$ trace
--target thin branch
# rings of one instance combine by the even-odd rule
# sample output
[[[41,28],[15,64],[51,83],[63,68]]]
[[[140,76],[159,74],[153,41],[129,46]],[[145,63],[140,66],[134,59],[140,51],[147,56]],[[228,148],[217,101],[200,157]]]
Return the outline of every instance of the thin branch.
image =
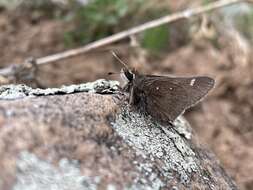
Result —
[[[57,54],[51,55],[37,59],[37,64],[40,65],[45,64],[74,56],[91,51],[91,50],[110,44],[128,37],[135,34],[139,33],[148,29],[154,28],[161,25],[183,19],[186,19],[212,10],[244,1],[245,0],[220,0],[222,1],[217,1],[204,6],[200,6],[196,8],[190,9],[180,12],[168,15],[152,21],[143,24],[124,31],[118,33],[102,39],[91,43],[82,47],[70,50],[63,52]]]
[[[72,57],[81,54],[86,53],[97,48],[113,43],[133,35],[144,31],[148,29],[154,28],[164,24],[170,23],[178,20],[185,19],[207,12],[223,7],[242,2],[248,2],[245,0],[219,0],[221,1],[216,1],[207,5],[194,8],[168,15],[152,21],[143,24],[121,32],[91,43],[79,48],[69,50],[59,53],[51,55],[36,59],[36,65],[42,65],[58,61],[63,59]],[[19,70],[17,64],[14,68],[11,64],[10,66],[2,69],[0,69],[0,75],[5,76],[16,75]],[[22,63],[26,65],[26,62]]]

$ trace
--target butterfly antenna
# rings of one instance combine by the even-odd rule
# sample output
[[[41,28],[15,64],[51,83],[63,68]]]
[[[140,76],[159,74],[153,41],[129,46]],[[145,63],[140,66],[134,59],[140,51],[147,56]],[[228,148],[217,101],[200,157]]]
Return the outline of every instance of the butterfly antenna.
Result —
[[[125,62],[121,59],[119,57],[114,51],[111,51],[112,55],[122,64],[123,64],[124,67],[129,70],[129,68]]]

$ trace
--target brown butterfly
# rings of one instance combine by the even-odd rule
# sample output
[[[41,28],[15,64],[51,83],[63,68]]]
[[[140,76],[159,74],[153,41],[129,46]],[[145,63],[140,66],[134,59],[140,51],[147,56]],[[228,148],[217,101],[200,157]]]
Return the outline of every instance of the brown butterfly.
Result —
[[[215,81],[211,78],[206,76],[184,77],[170,77],[166,76],[146,75],[139,74],[137,71],[129,69],[125,63],[117,57],[117,56],[113,51],[113,55],[124,65],[122,72],[122,76],[127,82],[124,88],[125,91],[129,92],[130,96],[129,99],[129,103],[137,108],[142,112],[146,113],[150,115],[155,119],[162,122],[172,122],[187,109],[193,106],[197,103],[213,88]]]

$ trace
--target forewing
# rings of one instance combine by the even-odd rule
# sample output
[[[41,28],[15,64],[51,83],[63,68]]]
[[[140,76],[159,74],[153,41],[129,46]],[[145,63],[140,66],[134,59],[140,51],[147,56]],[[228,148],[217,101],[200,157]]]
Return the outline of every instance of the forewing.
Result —
[[[203,98],[214,85],[214,80],[208,77],[191,77],[187,78],[179,77],[181,78],[153,76],[147,76],[143,82],[143,87],[146,98],[147,104],[147,112],[152,116],[160,120],[165,121],[173,121],[186,109],[195,104]]]
[[[214,84],[214,79],[205,76],[201,76],[197,77],[193,77],[177,78],[169,78],[170,82],[176,84],[181,87],[184,88],[187,93],[188,96],[187,101],[187,108],[193,106],[203,98],[204,98],[207,93],[213,88]]]

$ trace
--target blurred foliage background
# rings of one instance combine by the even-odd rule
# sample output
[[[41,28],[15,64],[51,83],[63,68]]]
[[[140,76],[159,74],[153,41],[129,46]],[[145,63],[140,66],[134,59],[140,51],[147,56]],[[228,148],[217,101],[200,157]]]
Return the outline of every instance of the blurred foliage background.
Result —
[[[241,189],[248,190],[253,189],[253,180],[252,176],[253,166],[253,99],[253,68],[252,57],[253,29],[253,12],[252,5],[245,3],[241,3],[198,16],[150,29],[132,37],[93,51],[87,54],[78,56],[51,64],[40,66],[37,78],[44,88],[83,82],[104,78],[111,79],[107,75],[108,71],[116,72],[120,70],[120,65],[114,60],[109,51],[113,49],[130,65],[136,67],[141,73],[156,74],[195,75],[207,75],[216,79],[216,87],[203,103],[191,109],[185,114],[203,142],[214,151],[230,175],[234,178]],[[0,0],[0,67],[4,67],[12,63],[21,63],[28,57],[41,57],[73,48],[82,46],[86,44],[168,14],[213,2],[209,0],[179,0],[175,1],[165,0]],[[25,83],[30,85],[30,81],[20,81]]]

